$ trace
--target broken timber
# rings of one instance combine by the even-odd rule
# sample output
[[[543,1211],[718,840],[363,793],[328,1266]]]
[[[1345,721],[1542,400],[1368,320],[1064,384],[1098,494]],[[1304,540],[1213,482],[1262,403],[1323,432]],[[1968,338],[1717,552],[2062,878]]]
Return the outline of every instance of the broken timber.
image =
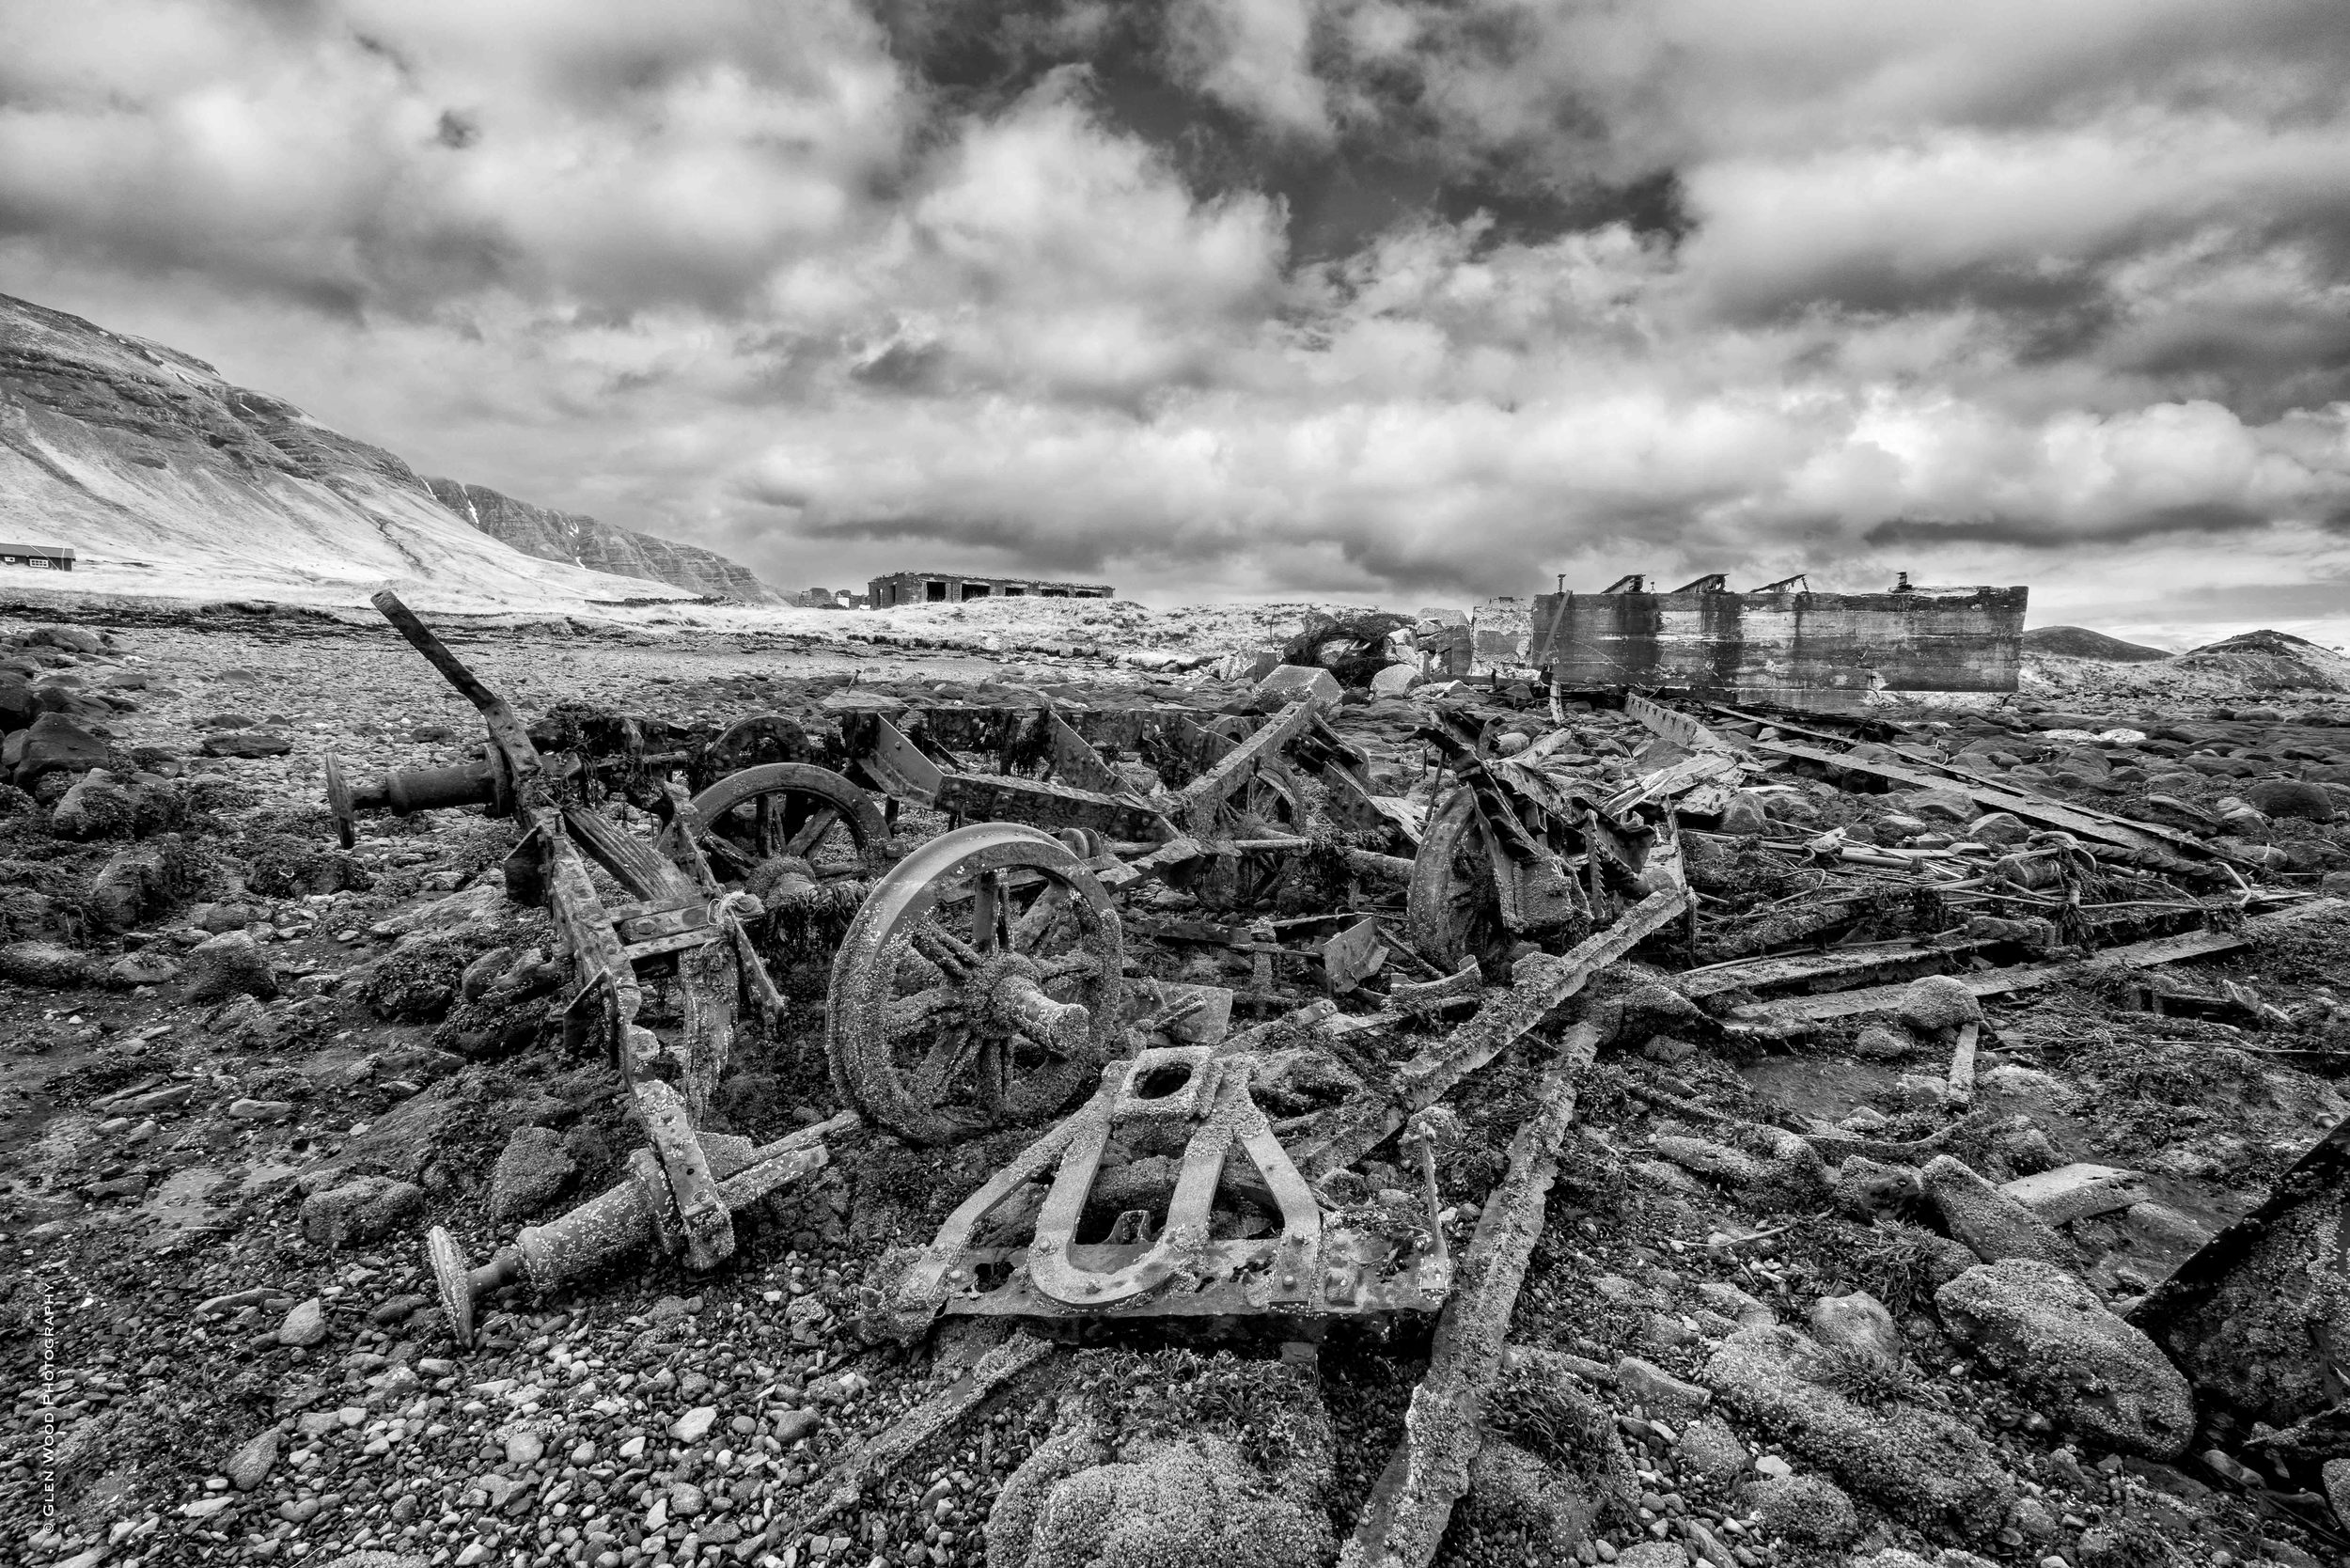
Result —
[[[1557,1177],[1558,1152],[1576,1105],[1576,1075],[1594,1055],[1598,1032],[1578,1026],[1567,1039],[1537,1091],[1537,1109],[1512,1137],[1505,1177],[1488,1198],[1459,1266],[1457,1288],[1439,1317],[1427,1372],[1414,1391],[1405,1418],[1405,1435],[1391,1454],[1339,1558],[1340,1568],[1419,1568],[1433,1560],[1457,1500],[1466,1492],[1483,1436],[1480,1416],[1485,1395],[1501,1370],[1511,1317],[1545,1216],[1547,1193]]]
[[[1956,776],[1941,776],[1783,742],[1752,741],[1747,743],[1757,752],[1861,774],[1912,789],[1954,790],[1986,811],[2000,811],[2127,852],[2148,867],[2176,874],[2210,876],[2217,868],[2212,851],[2191,837],[2150,824],[2123,823],[2105,813],[2079,809],[2030,793],[1992,787]],[[2181,857],[2182,850],[2201,858],[2195,860]]]
[[[763,1540],[790,1544],[838,1514],[855,1506],[870,1484],[887,1476],[920,1448],[949,1432],[997,1391],[1027,1375],[1062,1347],[1017,1329],[947,1387],[909,1409],[879,1432],[855,1446],[833,1466],[825,1497],[803,1513],[761,1533]]]
[[[2118,947],[2081,961],[2019,965],[1955,978],[1978,997],[2032,989],[2106,968],[2139,969],[2235,949],[2263,935],[2312,917],[2350,908],[2350,901],[2321,898],[2248,920],[2239,932],[2201,931]],[[1896,1011],[1907,988],[1904,984],[1888,984],[1843,992],[1754,1003],[1732,1011],[1732,1019],[1749,1027],[1815,1022]]]
[[[1356,1161],[1398,1130],[1414,1114],[1437,1101],[1465,1077],[1481,1069],[1577,992],[1596,974],[1680,917],[1687,907],[1687,892],[1678,885],[1652,895],[1624,913],[1613,926],[1577,945],[1564,956],[1526,961],[1529,972],[1434,1047],[1400,1067],[1386,1092],[1358,1096],[1334,1108],[1301,1153],[1299,1167],[1316,1181]]]

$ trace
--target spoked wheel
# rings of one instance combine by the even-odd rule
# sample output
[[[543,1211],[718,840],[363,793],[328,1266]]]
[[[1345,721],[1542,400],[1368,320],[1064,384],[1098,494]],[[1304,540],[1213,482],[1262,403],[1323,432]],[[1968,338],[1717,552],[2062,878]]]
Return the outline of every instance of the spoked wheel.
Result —
[[[1110,898],[1068,847],[1036,829],[1010,823],[978,823],[951,831],[923,844],[893,868],[870,892],[835,957],[827,1008],[827,1051],[837,1088],[865,1115],[911,1142],[933,1144],[1049,1118],[1095,1083],[1104,1063],[1124,1053],[1120,930]]]
[[[1226,840],[1302,836],[1310,831],[1311,812],[1304,785],[1281,760],[1268,757],[1246,783],[1215,807],[1215,819],[1203,836]],[[1271,851],[1209,856],[1173,873],[1167,880],[1212,909],[1243,908],[1269,897],[1291,862],[1287,852]]]
[[[1492,835],[1477,810],[1473,792],[1465,788],[1454,791],[1431,816],[1414,862],[1406,896],[1405,931],[1414,948],[1429,962],[1449,972],[1473,956],[1490,970],[1512,941],[1501,922],[1499,895],[1492,865]]]
[[[813,764],[784,762],[747,768],[727,776],[692,798],[704,830],[700,843],[715,875],[723,882],[742,884],[760,866],[782,857],[807,862],[809,875],[820,880],[869,872],[886,843],[887,834],[880,806],[871,796],[836,772]],[[663,832],[663,848],[669,849],[679,829],[674,823]]]
[[[705,791],[734,773],[768,764],[805,762],[813,751],[803,728],[788,715],[770,713],[754,715],[735,723],[710,743],[695,760],[690,775],[693,782]]]

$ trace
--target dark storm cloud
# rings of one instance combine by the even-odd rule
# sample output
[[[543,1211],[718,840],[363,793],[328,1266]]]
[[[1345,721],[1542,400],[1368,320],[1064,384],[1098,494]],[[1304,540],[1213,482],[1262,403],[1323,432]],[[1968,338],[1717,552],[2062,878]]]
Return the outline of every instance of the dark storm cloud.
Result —
[[[2218,8],[2202,0],[1532,3],[1512,0],[1038,0],[1033,3],[473,0],[88,0],[0,11],[0,288],[179,344],[436,471],[739,551],[777,581],[844,580],[907,557],[1130,577],[1166,594],[1234,589],[1474,594],[1620,572],[1851,577],[2173,579],[2197,549],[2215,589],[2319,574],[2350,542],[2317,522],[2350,509],[2350,6],[2317,0]]]
[[[2121,544],[2166,534],[2228,535],[2264,528],[2272,521],[2263,511],[2249,507],[2218,502],[2201,502],[2152,509],[2087,527],[2048,519],[1997,516],[1949,520],[1899,518],[1878,523],[1862,536],[1867,544],[1880,548],[1962,543],[1993,543],[2045,549],[2070,547],[2082,543]]]

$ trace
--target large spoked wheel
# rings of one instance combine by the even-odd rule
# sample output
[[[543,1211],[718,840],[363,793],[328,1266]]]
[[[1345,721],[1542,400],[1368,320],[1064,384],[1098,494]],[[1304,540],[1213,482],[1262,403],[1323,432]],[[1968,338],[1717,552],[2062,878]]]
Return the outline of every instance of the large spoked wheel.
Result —
[[[837,1088],[862,1114],[912,1142],[934,1144],[1050,1118],[1097,1080],[1103,1064],[1124,1053],[1120,929],[1110,897],[1066,845],[1036,829],[1010,823],[979,823],[943,834],[908,855],[873,887],[836,955],[827,999],[827,1053]]]
[[[740,885],[762,865],[782,857],[807,862],[809,875],[819,881],[871,871],[888,839],[882,810],[875,799],[838,773],[813,764],[781,761],[731,773],[692,798],[702,827],[701,846],[716,877]],[[663,848],[673,849],[680,827],[674,823],[663,831]]]
[[[1472,791],[1458,788],[1432,815],[1416,855],[1406,895],[1405,932],[1415,949],[1431,963],[1450,972],[1473,956],[1490,966],[1512,943],[1501,921],[1499,896],[1493,870],[1491,835],[1477,808]]]
[[[770,764],[805,762],[812,751],[803,728],[787,714],[756,714],[732,725],[702,749],[692,764],[689,776],[699,791],[706,791],[734,773]]]

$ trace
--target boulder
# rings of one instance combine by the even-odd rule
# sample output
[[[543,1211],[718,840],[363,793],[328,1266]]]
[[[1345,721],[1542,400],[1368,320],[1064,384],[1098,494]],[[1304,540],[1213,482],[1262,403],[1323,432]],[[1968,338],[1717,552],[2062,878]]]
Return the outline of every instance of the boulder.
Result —
[[[63,989],[97,983],[102,970],[92,957],[55,942],[37,939],[0,944],[0,980],[25,986],[53,989]]]
[[[2027,840],[2032,829],[2020,819],[2008,812],[1993,812],[1975,819],[1966,825],[1966,835],[1971,840],[1992,846],[2004,847],[2018,845]]]
[[[223,1472],[238,1491],[250,1492],[262,1482],[274,1466],[279,1452],[279,1433],[275,1427],[263,1430],[241,1447],[228,1462]]]
[[[0,677],[0,734],[11,734],[24,729],[33,723],[40,711],[37,696],[28,684],[13,677]]]
[[[1506,1437],[1493,1436],[1480,1447],[1464,1506],[1465,1521],[1489,1538],[1523,1541],[1538,1561],[1560,1562],[1574,1560],[1575,1548],[1591,1538],[1594,1511],[1571,1476],[1562,1476],[1558,1467]]]
[[[1862,1028],[1854,1043],[1854,1053],[1867,1059],[1886,1061],[1905,1059],[1919,1053],[1916,1042],[1904,1033],[1879,1026],[1872,1026]]]
[[[1922,1530],[1982,1536],[1999,1528],[2016,1493],[1991,1448],[1974,1429],[1936,1411],[1902,1403],[1883,1412],[1869,1409],[1811,1380],[1823,1358],[1820,1347],[1785,1326],[1744,1328],[1722,1341],[1701,1373],[1724,1404],[1797,1457],[1826,1470],[1845,1486]]]
[[[1308,1501],[1271,1493],[1230,1440],[1218,1435],[1198,1434],[1135,1445],[1120,1461],[1084,1467],[1053,1484],[1026,1518],[1026,1539],[1017,1541],[991,1516],[988,1527],[988,1562],[1010,1568],[1113,1568],[1140,1563],[1215,1564],[1219,1568],[1291,1568],[1297,1563],[1329,1561],[1337,1548],[1326,1514]]]
[[[1899,1009],[1901,1018],[1914,1028],[1929,1032],[1955,1028],[1966,1023],[1980,1023],[1983,1015],[1980,1001],[1963,982],[1950,976],[1934,975],[1914,980],[1903,992]]]
[[[1375,697],[1401,697],[1424,682],[1419,672],[1407,665],[1393,665],[1383,667],[1372,675],[1370,689]]]
[[[31,790],[43,776],[55,772],[76,774],[107,765],[113,755],[106,743],[67,715],[44,713],[10,740],[12,780],[20,789]]]
[[[2021,1202],[2052,1226],[2059,1226],[2124,1209],[2149,1198],[2142,1177],[2137,1171],[2088,1163],[2073,1163],[2042,1169],[2001,1184],[2001,1190]]]
[[[84,913],[99,930],[113,932],[131,930],[168,906],[187,873],[184,855],[176,840],[169,838],[118,849],[95,877],[82,902]]]
[[[2326,1496],[2338,1522],[2350,1527],[2350,1459],[2336,1458],[2326,1461],[2321,1469],[2321,1482]]]
[[[1930,789],[1911,792],[1904,800],[1908,814],[1931,823],[1960,824],[1969,823],[1977,813],[1977,808],[1967,795],[1961,792]]]
[[[489,1186],[492,1218],[502,1225],[533,1216],[554,1200],[574,1177],[578,1168],[566,1151],[561,1135],[550,1127],[525,1126],[513,1132],[495,1165]]]
[[[328,1336],[321,1299],[314,1296],[298,1304],[290,1310],[276,1334],[279,1344],[298,1348],[310,1348],[323,1342]]]
[[[1266,675],[1250,695],[1248,706],[1255,712],[1270,713],[1300,700],[1308,701],[1325,712],[1340,705],[1343,690],[1338,678],[1327,667],[1285,665],[1278,666]]]
[[[287,755],[293,749],[292,742],[286,736],[275,731],[255,729],[218,731],[207,735],[199,748],[205,756],[244,759],[248,760]]]
[[[1734,1431],[1718,1417],[1705,1416],[1689,1424],[1680,1435],[1677,1458],[1684,1479],[1701,1491],[1716,1496],[1724,1495],[1744,1474],[1750,1460],[1747,1449]]]
[[[2073,1245],[2031,1209],[1951,1155],[1938,1155],[1921,1172],[1926,1196],[1950,1235],[1964,1243],[1987,1263],[2018,1257],[2036,1260],[2064,1269],[2076,1268],[2080,1261]]]
[[[186,997],[189,1001],[215,1001],[241,995],[271,1000],[280,993],[274,966],[248,932],[239,930],[214,935],[189,950],[186,958],[190,977]]]
[[[314,1194],[304,1201],[299,1215],[303,1234],[312,1245],[333,1250],[364,1247],[380,1239],[424,1208],[425,1197],[422,1189],[410,1183],[375,1176],[365,1176]]]
[[[2286,779],[2273,779],[2254,783],[2244,791],[2244,802],[2267,817],[2327,823],[2338,814],[2332,796],[2321,783]]]
[[[1763,1533],[1784,1537],[1800,1544],[1829,1548],[1846,1546],[1861,1533],[1857,1513],[1850,1497],[1832,1482],[1816,1476],[1796,1474],[1761,1478],[1747,1490],[1747,1503],[1759,1516]]]
[[[1758,837],[1769,833],[1771,823],[1762,796],[1744,791],[1732,793],[1719,814],[1719,832],[1740,837]]]
[[[1862,1291],[1841,1296],[1823,1296],[1813,1304],[1809,1320],[1813,1336],[1822,1343],[1865,1356],[1889,1369],[1902,1365],[1905,1353],[1900,1332],[1888,1309],[1870,1293]]]
[[[105,980],[110,986],[122,989],[168,984],[180,978],[182,971],[180,964],[164,952],[152,947],[119,955],[108,964],[105,970]]]
[[[1619,1359],[1615,1369],[1615,1387],[1621,1397],[1644,1406],[1653,1416],[1673,1422],[1691,1421],[1702,1413],[1713,1398],[1706,1388],[1682,1380],[1662,1368],[1641,1359],[1628,1356]]]
[[[68,790],[51,813],[52,829],[60,836],[72,839],[133,837],[139,824],[139,801],[127,782],[104,767],[95,767],[83,774]]]
[[[20,646],[55,648],[74,654],[92,655],[104,651],[105,643],[102,635],[81,627],[58,625],[35,627],[21,635]]]
[[[1935,1300],[1945,1328],[2042,1403],[2050,1417],[2092,1436],[2100,1445],[2167,1461],[2183,1451],[2196,1426],[2194,1401],[2186,1380],[2144,1334],[2108,1310],[2097,1296],[2064,1270],[2035,1259],[2017,1257],[1980,1265],[1936,1290]]]

